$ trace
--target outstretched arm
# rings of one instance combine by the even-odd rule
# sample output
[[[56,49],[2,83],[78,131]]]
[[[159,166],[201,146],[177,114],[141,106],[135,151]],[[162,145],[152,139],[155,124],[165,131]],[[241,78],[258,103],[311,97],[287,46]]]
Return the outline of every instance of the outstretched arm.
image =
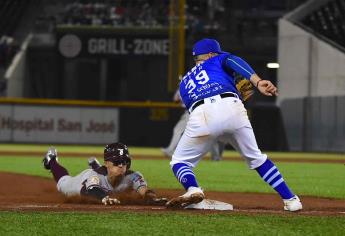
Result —
[[[226,58],[223,65],[232,69],[244,77],[250,80],[253,85],[263,94],[267,96],[269,96],[278,95],[277,88],[268,80],[262,80],[255,72],[248,63],[241,58],[233,55],[230,55],[226,57]]]
[[[132,174],[133,188],[144,200],[147,204],[154,205],[166,205],[164,204],[168,201],[167,200],[166,198],[159,198],[153,190],[149,189],[147,184],[143,176],[140,172],[135,172],[133,173]]]
[[[99,187],[95,186],[87,189],[85,193],[83,193],[83,195],[93,197],[98,199],[105,205],[121,204],[120,203],[120,201],[118,199],[109,197],[109,195],[102,189]]]
[[[273,96],[273,95],[277,96],[278,94],[277,88],[268,80],[262,80],[257,74],[253,74],[250,78],[250,80],[255,87],[263,94],[267,96]]]
[[[80,194],[86,196],[94,198],[100,200],[101,204],[107,205],[120,204],[120,202],[118,199],[110,197],[108,192],[103,189],[102,188],[99,184],[100,181],[98,176],[94,175],[82,182],[83,187],[81,189]]]
[[[157,197],[156,193],[152,190],[150,189],[146,186],[143,186],[138,189],[138,193],[142,196],[146,203],[154,205],[165,205],[168,200],[167,198],[161,198]]]

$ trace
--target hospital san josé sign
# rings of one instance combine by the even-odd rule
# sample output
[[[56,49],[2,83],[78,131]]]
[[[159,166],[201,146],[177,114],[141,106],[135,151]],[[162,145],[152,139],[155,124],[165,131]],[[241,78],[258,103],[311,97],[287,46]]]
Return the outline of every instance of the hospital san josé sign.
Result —
[[[119,110],[116,108],[80,107],[52,106],[26,105],[0,105],[0,141],[13,142],[20,142],[59,143],[74,143],[101,144],[109,142],[109,140],[118,140],[119,132]]]

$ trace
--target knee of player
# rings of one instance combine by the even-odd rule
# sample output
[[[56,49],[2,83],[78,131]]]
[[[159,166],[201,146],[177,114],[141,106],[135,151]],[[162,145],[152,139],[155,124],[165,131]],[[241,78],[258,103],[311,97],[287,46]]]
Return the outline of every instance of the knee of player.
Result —
[[[255,169],[262,165],[267,159],[267,155],[265,154],[261,154],[259,155],[248,155],[244,157],[246,161],[249,168],[250,169]]]

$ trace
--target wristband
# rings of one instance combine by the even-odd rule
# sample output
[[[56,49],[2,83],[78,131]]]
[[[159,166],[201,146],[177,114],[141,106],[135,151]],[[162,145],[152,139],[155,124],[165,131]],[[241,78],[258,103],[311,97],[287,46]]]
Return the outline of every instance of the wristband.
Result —
[[[260,81],[261,81],[263,80],[259,80],[257,83],[256,87],[258,87]]]

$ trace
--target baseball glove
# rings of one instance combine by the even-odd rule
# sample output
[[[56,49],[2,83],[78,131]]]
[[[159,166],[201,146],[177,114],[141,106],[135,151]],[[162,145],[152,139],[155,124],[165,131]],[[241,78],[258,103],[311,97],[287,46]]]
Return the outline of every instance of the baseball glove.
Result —
[[[244,78],[239,78],[237,79],[236,80],[236,87],[237,89],[240,93],[243,101],[247,101],[254,93],[254,87],[250,81]]]

